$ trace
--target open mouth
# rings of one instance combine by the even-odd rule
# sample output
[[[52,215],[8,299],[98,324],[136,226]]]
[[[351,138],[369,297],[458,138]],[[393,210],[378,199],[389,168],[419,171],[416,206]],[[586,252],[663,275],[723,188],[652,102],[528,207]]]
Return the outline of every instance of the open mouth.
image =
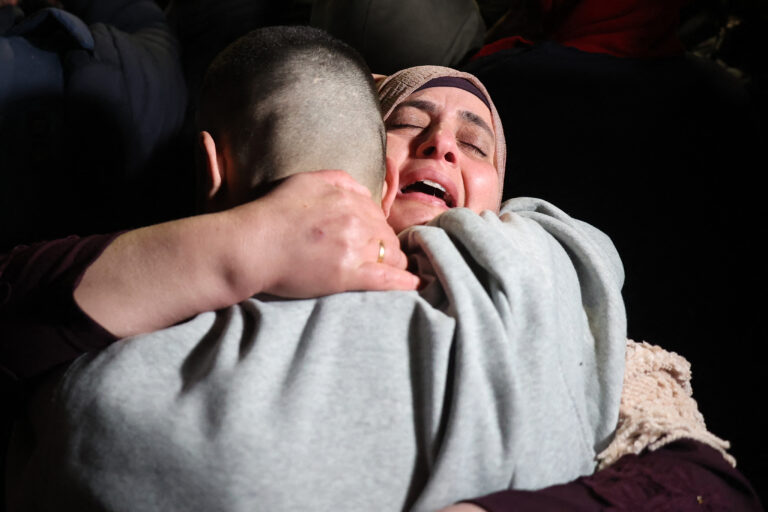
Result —
[[[444,201],[448,208],[453,208],[455,204],[454,200],[444,187],[438,183],[431,180],[426,179],[418,181],[406,186],[401,189],[401,194],[417,193],[421,193],[433,196]]]

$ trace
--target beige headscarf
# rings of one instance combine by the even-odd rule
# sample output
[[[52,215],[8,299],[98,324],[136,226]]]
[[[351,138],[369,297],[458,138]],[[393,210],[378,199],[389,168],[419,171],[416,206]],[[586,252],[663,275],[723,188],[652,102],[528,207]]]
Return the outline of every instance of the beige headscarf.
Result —
[[[500,202],[503,189],[506,157],[506,147],[502,125],[497,111],[484,85],[473,75],[442,66],[417,66],[397,72],[378,81],[377,86],[383,117],[385,121],[398,105],[417,89],[432,79],[445,76],[462,78],[468,80],[484,94],[490,106],[494,132],[496,137],[495,164],[499,178]]]

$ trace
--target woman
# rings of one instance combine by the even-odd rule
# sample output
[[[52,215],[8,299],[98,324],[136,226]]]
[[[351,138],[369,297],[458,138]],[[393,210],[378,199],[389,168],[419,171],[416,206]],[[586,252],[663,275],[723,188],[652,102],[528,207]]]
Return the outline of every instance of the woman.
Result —
[[[458,512],[476,510],[529,510],[597,509],[607,502],[620,509],[636,510],[638,494],[668,503],[678,499],[692,509],[706,502],[731,507],[735,510],[759,509],[757,498],[739,474],[739,484],[726,491],[721,480],[706,478],[712,471],[722,475],[735,473],[730,465],[735,461],[724,451],[729,445],[708,432],[690,394],[689,365],[684,359],[655,347],[631,342],[628,347],[628,363],[619,422],[620,427],[615,440],[599,457],[603,470],[585,479],[535,492],[507,491],[445,509]],[[486,208],[497,211],[504,178],[505,147],[497,111],[482,84],[472,75],[442,68],[425,66],[402,71],[380,81],[379,90],[388,138],[387,157],[397,169],[401,189],[390,210],[388,221],[397,232],[411,225],[427,222],[449,207],[464,206],[479,212]],[[687,476],[678,481],[676,476],[649,482],[635,473],[648,470]],[[495,145],[486,137],[489,125],[497,136]],[[621,456],[640,453],[649,448],[653,450],[637,459]],[[648,389],[667,389],[669,394],[649,394]],[[474,119],[475,130],[467,129],[467,119]],[[486,128],[479,128],[478,117]]]

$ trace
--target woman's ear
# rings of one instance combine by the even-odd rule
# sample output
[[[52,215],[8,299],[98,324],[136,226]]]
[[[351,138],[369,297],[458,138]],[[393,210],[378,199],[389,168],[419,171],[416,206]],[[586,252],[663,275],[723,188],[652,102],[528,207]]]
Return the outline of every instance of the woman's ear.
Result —
[[[387,75],[372,73],[372,76],[375,84],[377,88],[387,77]]]
[[[223,157],[218,154],[216,144],[210,133],[206,131],[202,131],[199,136],[199,142],[203,155],[205,171],[204,175],[206,179],[205,187],[206,197],[209,200],[213,198],[220,189],[223,181],[224,168],[226,164]]]
[[[389,216],[392,205],[397,195],[399,187],[399,175],[392,160],[386,157],[386,165],[385,178],[382,193],[382,207],[385,217]]]

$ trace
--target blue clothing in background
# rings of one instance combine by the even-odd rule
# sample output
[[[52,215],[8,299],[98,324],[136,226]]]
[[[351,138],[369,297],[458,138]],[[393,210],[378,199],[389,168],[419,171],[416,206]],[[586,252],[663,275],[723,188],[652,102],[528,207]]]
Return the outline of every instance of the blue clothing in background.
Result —
[[[155,173],[168,172],[167,165],[156,165],[165,147],[172,143],[185,118],[187,96],[176,39],[167,25],[162,11],[152,0],[85,0],[65,2],[66,9],[47,8],[25,15],[16,7],[0,8],[0,156],[0,246],[7,248],[15,244],[70,234],[109,230],[141,222],[135,198],[150,174],[152,180],[163,179]]]

